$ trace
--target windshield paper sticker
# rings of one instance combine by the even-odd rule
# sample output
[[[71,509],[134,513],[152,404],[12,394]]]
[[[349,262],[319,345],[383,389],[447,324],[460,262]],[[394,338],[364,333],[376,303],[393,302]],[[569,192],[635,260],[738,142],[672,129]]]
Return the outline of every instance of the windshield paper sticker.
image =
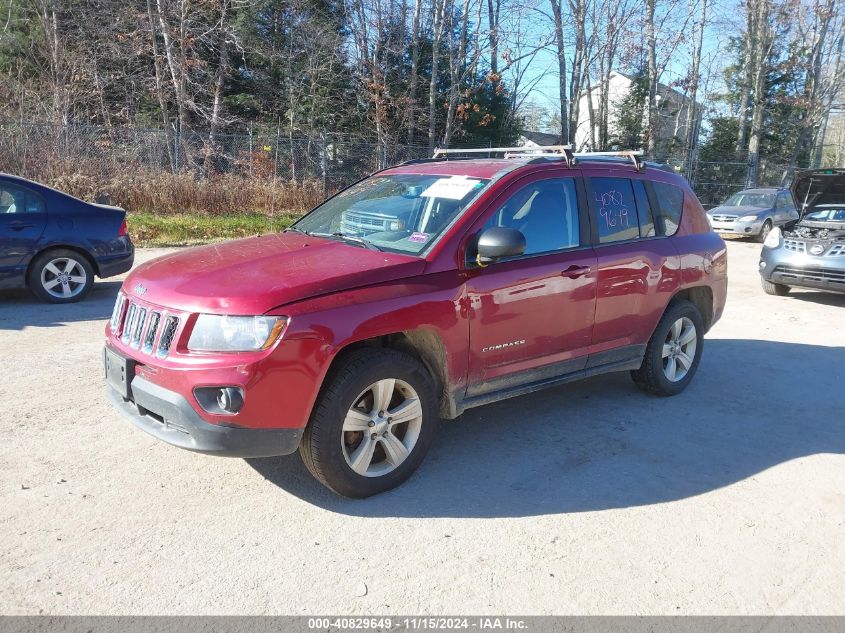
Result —
[[[423,197],[442,198],[456,200],[461,200],[475,187],[482,184],[481,181],[460,176],[455,176],[448,178],[441,178],[437,180],[419,195]]]
[[[414,232],[407,238],[410,242],[419,243],[425,243],[429,238],[429,234],[425,233],[418,232]]]

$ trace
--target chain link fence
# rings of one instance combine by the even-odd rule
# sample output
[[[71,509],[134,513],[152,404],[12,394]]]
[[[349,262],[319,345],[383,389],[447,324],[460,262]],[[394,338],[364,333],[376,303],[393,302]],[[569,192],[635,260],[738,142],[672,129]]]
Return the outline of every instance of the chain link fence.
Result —
[[[0,122],[0,170],[45,182],[83,198],[108,198],[133,210],[160,212],[184,211],[214,213],[304,211],[325,196],[385,166],[430,156],[428,146],[376,142],[371,138],[339,133],[290,131],[279,127],[252,126],[236,134],[137,128]],[[748,164],[742,161],[698,162],[692,172],[686,174],[682,160],[667,157],[664,162],[687,178],[706,208],[714,206],[745,186]],[[759,186],[787,185],[796,167],[760,162]]]

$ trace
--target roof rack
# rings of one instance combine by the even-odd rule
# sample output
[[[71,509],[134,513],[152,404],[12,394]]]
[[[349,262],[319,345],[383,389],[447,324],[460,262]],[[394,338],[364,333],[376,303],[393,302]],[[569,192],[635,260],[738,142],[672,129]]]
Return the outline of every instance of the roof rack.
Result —
[[[527,147],[464,148],[445,149],[441,148],[435,148],[432,160],[437,160],[444,156],[448,161],[451,154],[457,158],[461,155],[472,154],[503,154],[505,159],[530,157],[541,158],[563,158],[569,168],[576,164],[578,159],[589,159],[595,157],[624,158],[632,163],[636,171],[643,171],[646,166],[642,150],[607,151],[593,152],[573,152],[570,145],[555,145],[553,146]]]
[[[450,155],[475,154],[503,154],[505,159],[525,157],[563,157],[569,167],[574,165],[573,153],[570,145],[553,145],[555,146],[520,147],[463,148],[435,148],[433,155],[434,160],[444,155],[448,161]]]
[[[646,166],[646,162],[643,158],[643,150],[625,150],[623,151],[611,151],[589,152],[579,152],[572,155],[577,159],[583,158],[588,159],[592,157],[609,157],[624,158],[630,161],[633,165],[636,171],[640,172],[644,170]]]

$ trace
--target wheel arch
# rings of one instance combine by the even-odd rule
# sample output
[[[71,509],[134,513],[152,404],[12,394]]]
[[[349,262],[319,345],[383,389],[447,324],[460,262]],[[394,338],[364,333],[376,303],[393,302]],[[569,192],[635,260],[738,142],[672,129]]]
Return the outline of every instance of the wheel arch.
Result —
[[[327,384],[342,359],[351,353],[361,349],[372,348],[392,349],[412,356],[422,363],[435,383],[439,400],[440,416],[444,418],[456,418],[455,401],[450,390],[446,360],[446,350],[439,335],[433,330],[428,328],[420,328],[381,335],[348,343],[339,349],[332,359],[323,381],[323,385]]]
[[[77,245],[60,243],[54,243],[42,247],[36,252],[33,255],[28,262],[24,277],[27,282],[34,263],[41,255],[53,250],[69,250],[77,253],[84,258],[92,268],[96,276],[100,277],[100,271],[96,260],[89,251]]]
[[[712,290],[709,286],[703,285],[680,289],[672,298],[667,305],[666,310],[676,303],[684,300],[694,304],[701,314],[704,322],[704,327],[705,333],[711,328],[714,322],[713,305],[713,294]]]

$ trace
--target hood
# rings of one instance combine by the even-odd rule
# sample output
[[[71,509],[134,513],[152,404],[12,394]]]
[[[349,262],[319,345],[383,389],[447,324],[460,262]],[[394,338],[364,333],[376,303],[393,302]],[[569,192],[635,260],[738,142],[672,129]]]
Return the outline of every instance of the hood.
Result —
[[[126,293],[157,305],[185,311],[227,314],[261,314],[280,305],[324,294],[393,280],[421,273],[425,266],[425,260],[412,256],[375,251],[336,241],[293,233],[280,233],[188,249],[158,258],[138,267],[127,278],[124,284]]]
[[[745,215],[758,214],[770,210],[770,208],[762,207],[757,207],[749,205],[742,205],[738,206],[719,206],[709,210],[707,213],[712,214],[727,214],[740,216]]]
[[[801,218],[816,205],[827,204],[845,204],[845,169],[839,168],[825,168],[797,172],[793,179],[791,190],[795,203]]]

